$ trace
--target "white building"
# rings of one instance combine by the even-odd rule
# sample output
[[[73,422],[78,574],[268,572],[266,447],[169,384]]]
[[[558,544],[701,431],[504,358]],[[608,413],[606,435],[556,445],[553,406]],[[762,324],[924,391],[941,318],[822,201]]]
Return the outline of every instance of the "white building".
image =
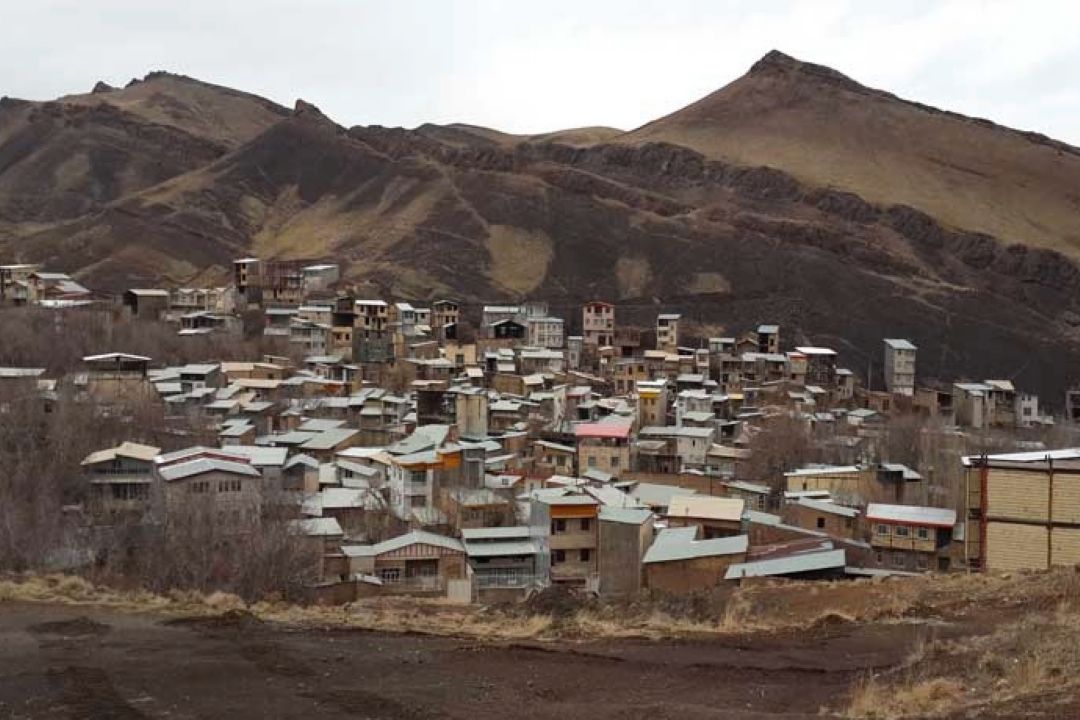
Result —
[[[906,339],[885,339],[884,373],[887,392],[897,395],[914,396],[915,378],[916,346]]]

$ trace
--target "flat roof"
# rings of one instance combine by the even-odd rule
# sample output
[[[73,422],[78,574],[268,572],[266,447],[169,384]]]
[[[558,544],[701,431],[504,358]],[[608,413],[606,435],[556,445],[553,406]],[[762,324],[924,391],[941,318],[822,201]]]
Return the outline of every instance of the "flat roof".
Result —
[[[870,503],[867,508],[865,517],[869,521],[893,524],[906,524],[952,528],[956,523],[956,511],[952,509],[917,506]]]

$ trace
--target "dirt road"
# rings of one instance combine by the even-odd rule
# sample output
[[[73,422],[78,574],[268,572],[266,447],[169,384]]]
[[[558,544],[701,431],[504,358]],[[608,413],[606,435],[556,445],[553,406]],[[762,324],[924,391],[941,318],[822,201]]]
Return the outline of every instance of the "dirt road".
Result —
[[[885,667],[898,661],[918,635],[909,626],[825,627],[808,633],[676,642],[617,641],[581,644],[485,644],[473,640],[346,630],[299,629],[237,617],[180,621],[94,608],[10,603],[0,605],[0,718],[366,718],[382,720],[515,718],[650,718],[712,718],[817,717],[820,706],[838,703],[854,678],[867,667]]]

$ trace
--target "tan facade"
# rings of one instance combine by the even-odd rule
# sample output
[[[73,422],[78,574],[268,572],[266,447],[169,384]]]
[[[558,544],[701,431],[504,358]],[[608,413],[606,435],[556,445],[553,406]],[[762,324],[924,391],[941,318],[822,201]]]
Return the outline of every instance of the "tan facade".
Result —
[[[745,553],[720,556],[714,556],[659,563],[650,563],[645,565],[645,581],[648,588],[676,594],[687,593],[718,586],[723,583],[726,571],[732,564],[745,562]]]

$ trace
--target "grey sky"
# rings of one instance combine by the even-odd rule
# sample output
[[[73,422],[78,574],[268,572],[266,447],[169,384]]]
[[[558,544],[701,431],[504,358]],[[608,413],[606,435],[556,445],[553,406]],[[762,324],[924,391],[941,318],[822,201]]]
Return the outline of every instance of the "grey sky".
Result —
[[[536,132],[586,125],[607,125],[628,129],[672,111],[733,80],[771,48],[831,66],[865,83],[926,103],[1044,133],[1080,146],[1080,2],[1005,2],[843,1],[786,2],[586,0],[541,2],[452,0],[235,0],[159,2],[144,0],[1,0],[0,94],[39,100],[90,89],[97,79],[118,84],[161,68],[261,94],[289,106],[298,96],[314,103],[340,123],[415,126],[424,122],[469,122],[513,132]]]

